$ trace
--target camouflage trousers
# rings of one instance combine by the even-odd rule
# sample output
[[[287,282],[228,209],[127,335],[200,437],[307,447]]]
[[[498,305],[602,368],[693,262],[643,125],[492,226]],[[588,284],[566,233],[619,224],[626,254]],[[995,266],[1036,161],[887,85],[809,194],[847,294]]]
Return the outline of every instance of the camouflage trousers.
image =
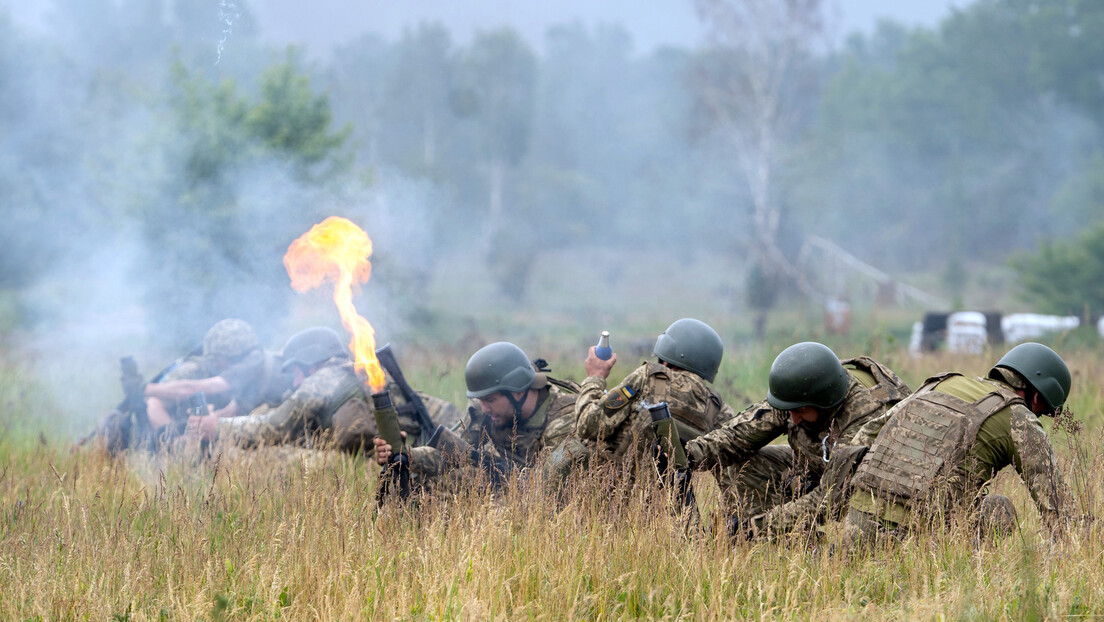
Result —
[[[1002,495],[989,494],[982,499],[975,512],[970,514],[971,530],[977,539],[1000,537],[1006,537],[1018,530],[1018,520],[1016,510],[1010,499]],[[845,526],[846,537],[852,544],[873,543],[890,539],[901,539],[911,531],[910,525],[896,523],[850,507],[847,516]]]
[[[587,469],[589,466],[591,449],[588,445],[573,434],[565,438],[547,457],[542,464],[542,474],[552,491],[558,492],[573,471],[577,469]]]
[[[792,448],[784,445],[769,445],[759,450],[748,460],[737,466],[726,467],[721,474],[719,484],[725,497],[726,512],[739,521],[763,514],[775,507],[802,496],[814,488],[819,482],[819,475],[796,467]]]

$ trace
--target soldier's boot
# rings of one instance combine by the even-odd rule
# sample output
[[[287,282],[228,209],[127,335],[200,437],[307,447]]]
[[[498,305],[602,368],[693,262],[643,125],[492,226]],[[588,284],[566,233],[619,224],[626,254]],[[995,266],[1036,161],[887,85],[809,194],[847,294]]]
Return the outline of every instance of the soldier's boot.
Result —
[[[852,508],[848,510],[844,525],[843,544],[849,548],[882,546],[899,540],[903,535],[902,527],[889,521],[879,519],[874,516]]]
[[[1014,533],[1019,528],[1016,510],[1010,499],[1002,495],[990,494],[983,498],[978,513],[978,533],[983,538],[996,536],[1000,537],[1006,537]]]

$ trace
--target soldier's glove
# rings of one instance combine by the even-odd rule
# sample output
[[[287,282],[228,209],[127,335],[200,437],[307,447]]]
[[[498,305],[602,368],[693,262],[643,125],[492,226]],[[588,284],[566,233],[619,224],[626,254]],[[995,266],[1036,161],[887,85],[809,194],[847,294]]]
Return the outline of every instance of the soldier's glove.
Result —
[[[389,469],[393,465],[399,468],[409,468],[409,455],[404,451],[398,451],[391,454],[388,460]]]

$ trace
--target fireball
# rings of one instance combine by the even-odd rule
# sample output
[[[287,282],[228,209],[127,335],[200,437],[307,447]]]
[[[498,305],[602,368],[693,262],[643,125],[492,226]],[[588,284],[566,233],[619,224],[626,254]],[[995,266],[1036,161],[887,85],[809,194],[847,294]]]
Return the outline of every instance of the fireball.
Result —
[[[334,283],[333,297],[344,327],[352,334],[349,347],[354,356],[355,368],[366,373],[369,385],[374,393],[383,390],[386,380],[375,354],[374,329],[368,321],[357,313],[352,300],[353,288],[368,281],[371,270],[370,256],[372,252],[372,242],[364,231],[348,219],[332,216],[314,226],[290,245],[283,260],[291,281],[292,288],[302,293],[320,286],[327,281]]]

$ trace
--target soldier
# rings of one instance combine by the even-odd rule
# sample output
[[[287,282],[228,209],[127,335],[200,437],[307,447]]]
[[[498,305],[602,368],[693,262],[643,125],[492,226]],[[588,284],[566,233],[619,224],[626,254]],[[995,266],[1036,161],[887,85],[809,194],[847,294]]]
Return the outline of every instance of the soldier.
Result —
[[[188,398],[201,393],[214,409],[214,415],[225,417],[245,413],[262,404],[278,404],[291,389],[291,378],[280,371],[279,353],[262,349],[251,326],[243,320],[230,318],[219,321],[210,328],[204,337],[201,348],[170,366],[149,383],[142,385],[140,376],[123,380],[134,384],[138,402],[144,401],[144,409],[118,409],[106,417],[98,427],[98,434],[105,438],[109,450],[114,452],[130,446],[149,445],[155,446],[180,434],[186,425]],[[132,410],[145,410],[138,416],[145,420],[132,427]]]
[[[213,325],[204,338],[202,357],[191,357],[167,373],[160,382],[147,384],[144,391],[151,424],[156,429],[171,423],[174,418],[168,410],[178,410],[175,406],[193,394],[202,393],[209,402],[217,404],[216,415],[227,417],[245,414],[264,403],[279,403],[291,387],[290,378],[279,365],[279,354],[261,348],[252,327],[245,321],[238,319],[225,319]]]
[[[594,346],[589,349],[584,365],[587,374],[575,406],[575,434],[593,446],[599,459],[610,461],[632,479],[642,459],[650,459],[656,450],[657,438],[648,406],[665,401],[682,443],[706,433],[734,415],[733,411],[709,385],[716,377],[723,354],[723,343],[716,331],[698,319],[683,318],[672,323],[657,339],[653,351],[659,362],[645,362],[611,390],[606,391],[607,379],[617,359],[616,353],[607,360],[597,358]]]
[[[852,454],[845,450],[863,425],[883,413],[909,394],[909,389],[895,373],[868,356],[840,360],[827,346],[810,341],[792,345],[779,354],[769,369],[767,400],[748,408],[722,427],[687,444],[687,455],[694,468],[726,468],[719,479],[730,506],[729,533],[752,538],[765,530],[778,534],[818,523],[826,517],[829,489],[844,494],[842,483],[824,475],[829,470],[848,477],[851,471],[842,461]],[[769,444],[784,434],[789,446]],[[842,511],[842,499],[834,498],[836,511]]]
[[[1073,506],[1073,495],[1062,478],[1052,448],[1039,421],[1039,415],[1054,415],[1067,399],[1071,386],[1071,373],[1059,354],[1039,343],[1023,343],[1012,348],[990,370],[986,378],[970,378],[957,373],[944,373],[928,378],[916,392],[882,416],[866,425],[855,440],[872,446],[855,473],[846,529],[855,540],[885,534],[899,535],[915,524],[943,522],[967,510],[982,531],[1012,529],[1015,525],[1014,509],[1005,497],[985,494],[987,482],[1004,467],[1012,464],[1026,484],[1046,526],[1058,535]]]
[[[475,476],[472,467],[480,467],[496,482],[515,469],[531,467],[567,437],[572,427],[572,415],[576,396],[573,382],[551,379],[545,372],[537,372],[525,353],[516,345],[506,342],[496,342],[481,348],[469,360],[465,369],[467,395],[471,400],[466,416],[456,430],[465,443],[467,454],[460,456],[458,478]],[[450,457],[437,447],[410,448],[408,458],[411,474],[432,482],[449,471]],[[378,464],[386,465],[400,457],[386,441],[376,438],[375,454]]]
[[[371,446],[371,439],[376,435],[376,426],[365,378],[356,372],[349,353],[336,332],[328,327],[312,327],[304,330],[291,337],[283,348],[283,370],[292,375],[295,391],[282,403],[271,411],[228,419],[215,416],[192,417],[187,425],[201,438],[207,440],[221,438],[243,447],[289,443],[320,444],[340,450],[354,453]],[[440,423],[447,423],[460,418],[456,408],[443,400],[420,394],[432,419]],[[415,417],[407,413],[400,416],[400,425],[415,434],[421,433]],[[401,399],[401,392],[396,386],[392,391],[398,403]]]

